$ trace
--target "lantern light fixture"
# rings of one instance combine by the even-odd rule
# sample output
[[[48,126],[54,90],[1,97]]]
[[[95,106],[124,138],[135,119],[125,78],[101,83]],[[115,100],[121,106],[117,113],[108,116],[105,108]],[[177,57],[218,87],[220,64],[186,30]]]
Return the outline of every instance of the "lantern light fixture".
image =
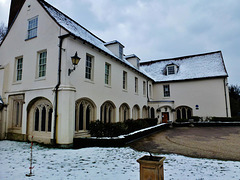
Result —
[[[73,69],[68,69],[68,76],[70,76],[70,74],[77,68],[75,66],[78,64],[81,58],[79,56],[78,58],[77,52],[78,51],[76,51],[75,55],[71,57],[72,63],[73,65]]]

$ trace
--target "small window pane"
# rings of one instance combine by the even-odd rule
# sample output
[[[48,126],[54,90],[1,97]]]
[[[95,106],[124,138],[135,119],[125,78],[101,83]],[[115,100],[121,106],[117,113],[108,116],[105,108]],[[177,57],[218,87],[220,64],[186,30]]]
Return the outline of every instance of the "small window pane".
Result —
[[[28,38],[32,38],[37,36],[37,31],[38,21],[38,17],[36,17],[28,21]]]
[[[173,66],[169,66],[167,67],[168,69],[168,75],[175,74],[175,67]]]
[[[105,84],[111,85],[110,84],[110,65],[106,63],[105,66]]]
[[[163,86],[164,92],[164,97],[170,97],[170,89],[169,85],[165,85]]]
[[[85,77],[86,79],[90,79],[91,81],[92,77],[92,57],[91,57],[87,55],[86,58],[86,68]]]
[[[22,74],[23,62],[23,58],[21,58],[17,59],[16,76],[16,79],[17,81],[21,81],[22,79]]]
[[[46,74],[46,66],[47,56],[47,52],[43,52],[39,53],[39,77],[44,77]]]

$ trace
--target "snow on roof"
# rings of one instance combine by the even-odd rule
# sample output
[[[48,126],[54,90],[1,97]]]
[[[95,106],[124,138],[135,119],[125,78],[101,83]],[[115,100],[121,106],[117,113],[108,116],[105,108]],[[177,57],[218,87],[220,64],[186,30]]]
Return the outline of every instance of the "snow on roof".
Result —
[[[81,39],[82,39],[100,49],[111,56],[120,61],[124,63],[142,74],[150,78],[146,73],[142,71],[137,69],[130,63],[125,59],[121,59],[115,55],[106,47],[104,46],[113,43],[118,43],[122,45],[123,46],[121,43],[116,40],[109,42],[105,42],[96,36],[79,24],[60,11],[43,0],[38,0],[40,3],[49,14],[60,26],[64,28],[68,31]]]
[[[126,59],[131,58],[136,58],[140,59],[141,58],[137,58],[139,57],[134,54],[129,54],[131,55],[125,55],[125,57]]]
[[[119,41],[115,40],[112,41],[104,43],[105,46],[112,44],[117,44],[117,43],[121,45],[123,47],[124,47]]]
[[[141,65],[140,69],[145,72],[157,82],[185,80],[192,79],[206,78],[215,77],[224,77],[228,76],[225,67],[222,56],[221,51],[216,51],[218,52],[213,52],[209,53],[182,57],[169,59],[150,61],[142,62]],[[171,64],[175,64],[178,68],[178,70],[176,74],[166,75],[165,70],[166,72],[166,66]]]

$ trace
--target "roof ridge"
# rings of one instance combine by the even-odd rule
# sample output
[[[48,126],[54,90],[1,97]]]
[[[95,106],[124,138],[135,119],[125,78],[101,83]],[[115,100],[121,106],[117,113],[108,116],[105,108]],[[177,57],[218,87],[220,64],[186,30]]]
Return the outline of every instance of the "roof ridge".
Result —
[[[221,53],[220,49],[219,51],[216,51],[204,53],[189,55],[177,57],[164,59],[159,59],[146,61],[140,62],[141,65],[148,64],[150,64],[162,61],[179,60],[190,58],[200,56],[210,55],[212,54]]]

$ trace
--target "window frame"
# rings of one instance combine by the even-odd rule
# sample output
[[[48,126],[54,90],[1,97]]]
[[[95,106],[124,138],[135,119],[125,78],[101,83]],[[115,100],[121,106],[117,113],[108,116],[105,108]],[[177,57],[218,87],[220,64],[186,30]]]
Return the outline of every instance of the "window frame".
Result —
[[[167,75],[171,75],[176,74],[176,65],[168,65],[167,68]],[[174,69],[169,69],[172,68]]]
[[[139,78],[135,77],[135,93],[138,94],[138,79]]]
[[[170,97],[170,85],[168,84],[164,85],[163,86],[163,93],[164,97]]]
[[[27,39],[31,39],[37,37],[38,22],[38,16],[34,16],[36,17],[33,17],[29,19],[28,20],[27,36]]]
[[[143,95],[146,96],[146,81],[143,81]]]
[[[106,62],[105,63],[105,77],[104,75],[105,79],[104,78],[105,85],[111,86],[111,64],[110,64]]]
[[[14,82],[21,82],[22,80],[23,66],[23,56],[18,56],[20,57],[15,58],[15,71],[14,71],[15,73],[14,78]],[[21,59],[21,64],[20,62]]]
[[[122,86],[123,90],[127,90],[127,72],[125,71],[123,71],[123,88]]]
[[[46,77],[47,71],[47,50],[42,50],[44,51],[39,51],[37,54],[37,73],[36,78],[39,79],[45,79]],[[42,58],[41,58],[41,54],[44,54],[42,53],[46,53],[46,55]],[[41,60],[42,59],[46,59],[45,60],[42,64]]]
[[[85,69],[85,79],[88,80],[93,81],[94,77],[94,56],[90,55],[91,54],[86,54]],[[89,65],[90,63],[90,67]]]

